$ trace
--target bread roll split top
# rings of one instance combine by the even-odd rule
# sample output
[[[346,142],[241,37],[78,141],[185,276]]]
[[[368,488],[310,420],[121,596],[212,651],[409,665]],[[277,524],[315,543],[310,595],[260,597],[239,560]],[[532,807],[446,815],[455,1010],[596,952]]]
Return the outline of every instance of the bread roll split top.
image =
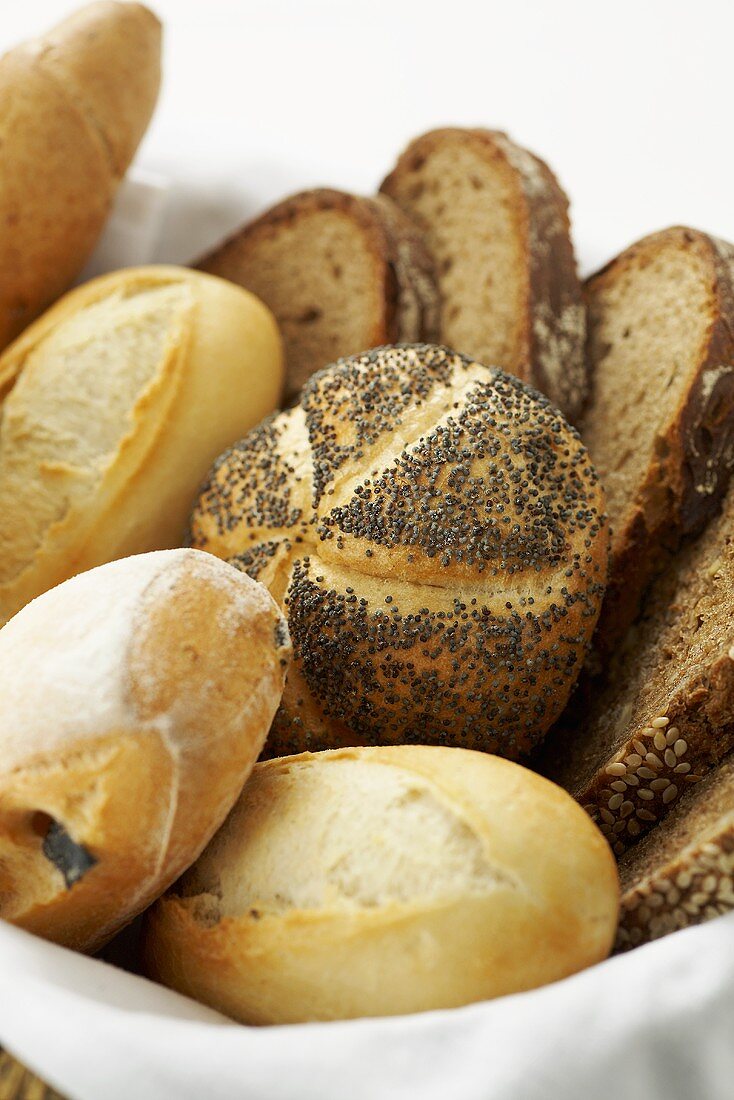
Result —
[[[435,747],[395,746],[345,750],[273,760],[257,765],[231,815],[196,864],[150,914],[145,949],[151,973],[166,983],[248,1023],[278,1023],[401,1013],[458,1005],[529,988],[561,977],[605,957],[613,941],[618,907],[617,874],[609,847],[580,807],[563,791],[517,765],[483,754]]]
[[[548,401],[516,379],[441,347],[403,344],[343,360],[312,378],[298,407],[268,420],[218,460],[197,502],[192,519],[192,544],[215,553],[262,580],[287,610],[296,656],[268,750],[277,754],[296,748],[404,741],[451,743],[516,756],[537,742],[562,709],[583,659],[604,592],[607,552],[603,491],[578,436]]]
[[[191,550],[172,550],[125,559],[80,575],[35,600],[0,631],[0,917],[69,946],[92,949],[140,912],[189,865],[227,814],[260,750],[281,695],[289,648],[285,623],[266,589],[210,556]]]
[[[276,407],[282,383],[282,354],[275,321],[254,296],[219,279],[180,268],[160,266],[128,269],[97,279],[68,294],[33,325],[0,358],[0,393],[5,390],[0,427],[0,624],[39,593],[79,571],[131,554],[181,545],[193,494],[217,452]]]

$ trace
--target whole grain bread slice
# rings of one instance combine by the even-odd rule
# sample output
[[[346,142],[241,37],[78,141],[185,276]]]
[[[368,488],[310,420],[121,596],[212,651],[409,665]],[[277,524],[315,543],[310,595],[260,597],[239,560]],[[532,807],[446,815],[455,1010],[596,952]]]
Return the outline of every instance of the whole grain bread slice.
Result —
[[[619,927],[615,946],[617,951],[625,950],[687,926],[697,924],[734,910],[734,755],[730,757],[704,780],[689,790],[670,816],[620,861],[619,867],[622,893]]]
[[[649,591],[642,617],[629,631],[600,678],[586,680],[570,710],[547,738],[535,767],[571,792],[598,823],[619,856],[631,847],[676,805],[688,787],[701,779],[734,749],[734,486],[727,495],[722,512],[700,537],[686,545]]]
[[[700,531],[717,510],[728,483],[734,455],[734,247],[695,230],[677,226],[645,238],[626,250],[586,283],[592,392],[579,429],[605,486],[612,533],[612,564],[608,589],[594,644],[599,654],[608,656],[637,615],[645,589],[666,565],[684,537]]]
[[[500,132],[480,129],[446,128],[426,133],[410,144],[380,188],[417,224],[434,258],[441,296],[440,342],[479,360],[517,375],[547,395],[572,421],[578,417],[587,393],[587,381],[584,349],[585,313],[570,235],[567,198],[547,165]]]
[[[243,228],[196,263],[197,268],[234,282],[258,295],[274,313],[284,338],[287,370],[286,399],[291,401],[313,372],[338,359],[382,344],[435,340],[438,329],[438,297],[431,260],[415,228],[386,197],[364,198],[331,189],[316,189],[286,199]]]

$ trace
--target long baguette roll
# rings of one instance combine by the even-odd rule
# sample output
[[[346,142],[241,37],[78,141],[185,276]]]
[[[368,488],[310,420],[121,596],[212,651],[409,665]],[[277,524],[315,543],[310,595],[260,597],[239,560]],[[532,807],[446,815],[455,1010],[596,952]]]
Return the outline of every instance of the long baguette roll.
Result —
[[[153,13],[138,3],[97,2],[81,9],[41,38],[20,45],[0,59],[0,223],[3,229],[0,245],[0,349],[9,343],[31,320],[68,288],[87,260],[105,223],[115,191],[134,155],[155,107],[160,81],[161,26]]]
[[[192,550],[174,550],[128,558],[82,574],[38,598],[0,631],[0,917],[63,944],[93,950],[149,904],[192,862],[229,811],[260,751],[281,694],[289,650],[286,624],[264,588],[211,556]]]
[[[405,1013],[453,1006],[531,988],[560,978],[606,957],[613,939],[618,909],[617,873],[610,848],[582,810],[565,792],[516,764],[472,751],[422,746],[342,750],[273,760],[257,765],[232,813],[197,863],[151,912],[145,941],[149,972],[165,983],[248,1023],[279,1023]]]
[[[215,277],[176,267],[131,268],[97,279],[68,294],[33,325],[0,357],[0,391],[4,380],[7,392],[0,421],[0,623],[37,595],[74,574],[121,556],[182,545],[191,498],[215,455],[274,408],[280,395],[283,373],[280,338],[268,309],[249,293]]]

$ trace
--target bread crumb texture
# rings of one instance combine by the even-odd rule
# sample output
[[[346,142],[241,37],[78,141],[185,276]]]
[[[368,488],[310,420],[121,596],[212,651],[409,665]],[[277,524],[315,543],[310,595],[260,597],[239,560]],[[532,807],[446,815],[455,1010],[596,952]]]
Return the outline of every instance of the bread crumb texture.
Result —
[[[580,413],[587,394],[587,374],[584,350],[586,314],[571,241],[567,198],[547,165],[497,130],[447,128],[425,133],[410,144],[381,188],[418,226],[435,261],[441,299],[440,342],[516,375],[542,390],[573,421]]]
[[[583,661],[604,592],[608,547],[602,488],[579,437],[550,402],[516,379],[438,346],[406,345],[384,348],[340,362],[311,379],[297,408],[269,419],[219,459],[204,487],[192,517],[192,544],[217,554],[263,581],[287,611],[296,659],[268,749],[273,752],[359,743],[433,742],[480,748],[516,757],[536,743],[561,711]]]
[[[276,205],[199,261],[198,268],[233,281],[256,294],[274,312],[284,341],[287,364],[287,399],[294,398],[311,375],[336,359],[391,341],[433,340],[438,336],[438,297],[431,260],[415,227],[387,197],[365,198],[325,188],[297,194]]]

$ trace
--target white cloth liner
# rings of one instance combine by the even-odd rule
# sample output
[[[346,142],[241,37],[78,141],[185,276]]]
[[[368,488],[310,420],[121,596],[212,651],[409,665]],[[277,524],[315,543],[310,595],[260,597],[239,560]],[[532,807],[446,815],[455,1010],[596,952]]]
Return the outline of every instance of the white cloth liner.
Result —
[[[734,1080],[734,918],[734,914],[670,936],[543,989],[461,1009],[407,1017],[257,1029],[239,1026],[183,997],[99,961],[82,957],[0,922],[0,1037],[12,1052],[73,1100],[312,1100],[626,1100],[731,1100]]]

